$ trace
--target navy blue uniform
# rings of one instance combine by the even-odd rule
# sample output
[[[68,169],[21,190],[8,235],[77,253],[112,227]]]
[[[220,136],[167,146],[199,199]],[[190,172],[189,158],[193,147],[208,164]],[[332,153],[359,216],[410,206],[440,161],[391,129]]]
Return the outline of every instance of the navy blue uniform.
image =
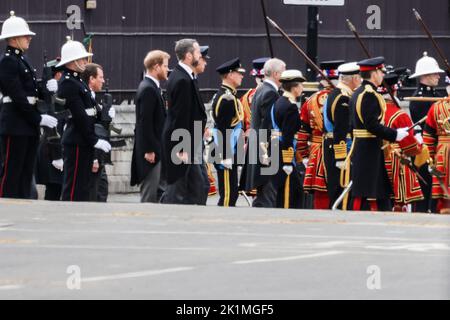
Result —
[[[238,152],[237,148],[239,144],[238,140],[243,134],[242,128],[243,112],[242,106],[236,95],[236,90],[223,84],[213,99],[212,108],[213,119],[215,123],[214,132],[214,139],[219,152],[216,155],[216,160],[215,167],[217,171],[220,198],[218,204],[220,206],[235,206],[239,195],[238,188]],[[233,163],[231,168],[226,168],[219,162],[226,159],[233,159]]]
[[[432,177],[428,170],[428,165],[423,165],[419,170],[420,175],[424,178],[427,184],[426,184],[421,180],[419,180],[420,185],[425,199],[420,201],[415,202],[413,206],[413,212],[435,212],[436,202],[432,199],[431,195],[432,191]],[[412,101],[409,106],[411,117],[414,124],[423,118],[423,117],[427,116],[428,112],[433,104],[433,102],[424,102]],[[420,84],[413,95],[415,97],[440,97],[441,95],[432,87]],[[423,131],[425,123],[423,123],[420,125]]]
[[[71,111],[71,118],[67,120],[67,126],[64,131],[62,139],[64,162],[63,192],[62,197],[62,201],[89,201],[89,189],[91,172],[94,156],[94,145],[99,141],[95,133],[95,124],[97,120],[98,111],[96,103],[87,84],[80,78],[80,74],[71,70],[65,69],[59,84],[58,97],[66,100],[65,107]]]
[[[0,147],[3,166],[0,178],[0,197],[9,198],[30,198],[32,179],[39,137],[39,129],[41,117],[36,105],[39,92],[35,72],[31,64],[23,54],[21,50],[8,46],[5,53],[0,60],[0,91],[3,96],[0,111]]]

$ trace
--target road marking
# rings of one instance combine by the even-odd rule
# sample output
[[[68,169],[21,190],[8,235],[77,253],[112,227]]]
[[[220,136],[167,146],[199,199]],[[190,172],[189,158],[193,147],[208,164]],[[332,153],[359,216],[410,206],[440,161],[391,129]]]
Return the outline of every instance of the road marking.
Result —
[[[23,248],[30,249],[61,249],[65,250],[68,249],[91,250],[162,250],[185,251],[209,251],[213,248],[197,247],[160,247],[138,246],[110,246],[88,245],[42,245],[38,244],[34,245],[21,245],[24,244],[31,244],[31,242],[21,242],[16,243],[10,242],[6,242],[2,243],[2,239],[0,239],[0,249],[9,248],[19,249]]]
[[[117,280],[135,278],[146,277],[164,274],[168,273],[172,273],[193,270],[193,267],[180,267],[178,268],[173,268],[158,270],[152,270],[136,272],[127,273],[105,276],[92,277],[86,278],[82,278],[81,281],[83,283],[92,282],[96,282],[112,280]]]
[[[366,246],[367,249],[386,250],[405,250],[419,252],[426,252],[432,250],[450,251],[450,247],[446,244],[442,243],[410,243],[410,244],[388,245],[376,245]]]
[[[216,236],[235,236],[252,237],[275,238],[304,238],[327,239],[337,239],[360,240],[374,240],[397,241],[420,241],[425,242],[450,241],[448,238],[435,238],[431,239],[417,238],[385,237],[357,236],[327,235],[290,234],[281,234],[259,233],[228,232],[184,231],[158,231],[136,230],[132,231],[114,230],[62,230],[42,229],[38,230],[17,228],[10,228],[1,231],[6,232],[18,232],[41,233],[48,233],[52,234],[57,233],[71,234],[72,233],[77,234],[77,233],[81,234],[85,233],[98,234],[131,235],[181,235]]]
[[[315,258],[319,257],[335,255],[341,254],[344,252],[340,251],[330,251],[326,252],[318,253],[302,255],[286,257],[276,258],[257,259],[251,260],[245,260],[235,261],[231,263],[233,264],[244,264],[259,263],[274,262],[285,261],[289,261],[303,259]]]
[[[25,287],[21,285],[6,285],[4,286],[0,286],[0,291],[15,290],[21,289]]]

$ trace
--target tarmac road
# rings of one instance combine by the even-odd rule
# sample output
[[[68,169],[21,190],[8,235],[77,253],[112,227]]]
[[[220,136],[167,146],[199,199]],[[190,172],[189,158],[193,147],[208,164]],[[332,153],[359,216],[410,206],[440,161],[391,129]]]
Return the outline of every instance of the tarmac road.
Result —
[[[0,200],[0,299],[290,299],[450,299],[450,216],[405,214],[285,210],[265,209],[155,205],[134,203],[111,203],[105,204],[7,200]]]

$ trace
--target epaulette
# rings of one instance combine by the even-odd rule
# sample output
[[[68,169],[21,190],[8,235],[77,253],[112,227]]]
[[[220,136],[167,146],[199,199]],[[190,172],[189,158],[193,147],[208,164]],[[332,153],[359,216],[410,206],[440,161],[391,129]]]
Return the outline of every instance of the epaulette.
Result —
[[[371,93],[375,93],[375,91],[372,86],[368,85],[366,85],[365,88],[365,92]]]
[[[224,94],[222,94],[221,98],[226,100],[229,101],[234,101],[235,97],[231,92],[231,91],[226,90]]]

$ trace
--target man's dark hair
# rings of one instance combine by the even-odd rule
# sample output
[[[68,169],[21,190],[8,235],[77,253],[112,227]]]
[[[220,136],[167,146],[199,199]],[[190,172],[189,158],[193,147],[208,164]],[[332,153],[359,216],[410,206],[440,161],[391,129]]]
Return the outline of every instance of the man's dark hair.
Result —
[[[293,88],[297,86],[301,82],[284,82],[286,83],[282,83],[282,85],[281,85],[283,90],[286,91],[290,92],[292,89]]]
[[[369,80],[371,77],[372,73],[376,71],[377,70],[372,70],[368,71],[362,71],[360,72],[361,78],[365,80]]]
[[[95,78],[96,78],[98,74],[98,69],[103,70],[103,69],[100,65],[93,63],[89,63],[91,64],[87,64],[84,71],[82,72],[81,77],[84,82],[88,84],[91,76]]]

